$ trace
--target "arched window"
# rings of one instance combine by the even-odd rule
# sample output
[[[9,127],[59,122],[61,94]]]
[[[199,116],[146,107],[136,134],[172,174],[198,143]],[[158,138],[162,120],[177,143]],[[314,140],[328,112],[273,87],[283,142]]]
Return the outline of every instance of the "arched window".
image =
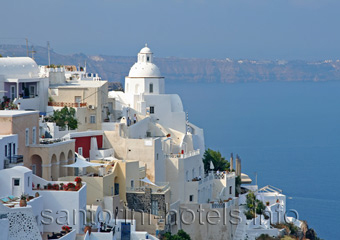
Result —
[[[150,57],[148,55],[147,57],[147,62],[151,61],[150,60]]]
[[[153,83],[150,83],[149,86],[149,93],[153,93]]]

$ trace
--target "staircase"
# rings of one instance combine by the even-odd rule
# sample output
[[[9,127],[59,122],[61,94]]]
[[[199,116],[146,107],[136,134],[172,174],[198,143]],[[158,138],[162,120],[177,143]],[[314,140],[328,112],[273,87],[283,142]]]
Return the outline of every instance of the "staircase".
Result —
[[[242,213],[245,211],[245,207],[244,206],[240,206],[239,211],[240,209],[240,216],[242,220],[240,222],[237,226],[233,239],[234,240],[243,240],[247,239],[246,236],[246,231],[248,227],[246,223],[247,223],[245,215]]]

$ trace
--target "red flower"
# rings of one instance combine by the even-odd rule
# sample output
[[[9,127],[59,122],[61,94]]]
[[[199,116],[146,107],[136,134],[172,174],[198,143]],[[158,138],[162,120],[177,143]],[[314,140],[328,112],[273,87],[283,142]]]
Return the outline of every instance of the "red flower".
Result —
[[[82,180],[80,177],[76,177],[75,180],[75,182],[79,183],[83,181]]]
[[[66,232],[70,231],[70,227],[65,225],[63,227],[62,225],[62,230],[64,231],[68,231]]]

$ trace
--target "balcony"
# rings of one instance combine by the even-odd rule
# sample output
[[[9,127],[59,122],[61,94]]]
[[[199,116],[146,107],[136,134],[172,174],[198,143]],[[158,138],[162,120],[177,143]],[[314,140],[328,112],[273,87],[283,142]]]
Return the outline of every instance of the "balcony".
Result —
[[[151,192],[154,193],[163,193],[167,191],[170,187],[169,183],[167,182],[157,182],[155,183],[157,186],[148,185],[150,186],[133,187],[127,187],[127,192],[134,192],[145,193],[145,189],[147,188],[151,189]]]
[[[62,142],[70,140],[71,139],[65,138],[58,138],[56,139],[40,139],[39,144],[43,144],[44,145],[49,144],[53,144]]]
[[[86,107],[87,105],[87,103],[76,103],[60,102],[48,102],[48,106],[59,107],[71,107],[75,108],[80,107]]]
[[[193,151],[192,151],[182,154],[180,153],[176,154],[170,153],[172,154],[165,154],[165,157],[168,158],[180,158],[182,159],[187,158],[198,155],[200,154],[200,150],[198,149]]]
[[[23,155],[14,155],[12,156],[7,156],[5,159],[4,164],[4,168],[9,168],[15,166],[17,164],[22,164],[23,162]]]

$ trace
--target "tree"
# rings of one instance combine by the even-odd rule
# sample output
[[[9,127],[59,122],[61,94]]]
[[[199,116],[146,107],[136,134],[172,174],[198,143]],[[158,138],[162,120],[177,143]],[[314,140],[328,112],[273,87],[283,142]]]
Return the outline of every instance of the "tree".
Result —
[[[261,201],[257,199],[254,193],[255,192],[249,192],[246,197],[246,203],[248,211],[245,212],[245,214],[248,220],[253,218],[255,217],[255,213],[259,215],[264,214],[265,206],[265,204]]]
[[[189,233],[188,235],[184,230],[180,229],[177,233],[178,234],[173,235],[172,236],[170,232],[165,233],[161,238],[163,240],[191,240],[190,235],[189,237]]]
[[[75,117],[75,109],[71,107],[71,108],[68,109],[66,106],[60,110],[57,110],[53,111],[52,122],[53,120],[56,124],[58,126],[63,128],[67,126],[72,130],[77,129],[78,127],[78,121]]]
[[[211,160],[214,166],[214,170],[224,171],[230,168],[230,163],[223,157],[219,151],[215,151],[208,148],[205,152],[203,156],[204,169],[207,174],[210,169],[210,164]]]

